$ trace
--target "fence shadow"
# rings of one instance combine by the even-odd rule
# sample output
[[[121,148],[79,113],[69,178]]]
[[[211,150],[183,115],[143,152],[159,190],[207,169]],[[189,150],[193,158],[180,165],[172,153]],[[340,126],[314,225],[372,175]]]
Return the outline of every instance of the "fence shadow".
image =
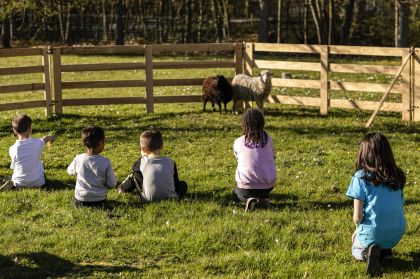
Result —
[[[81,265],[73,263],[65,259],[47,252],[34,252],[32,253],[23,253],[11,256],[6,256],[0,255],[0,277],[9,279],[14,278],[39,278],[76,277],[82,277],[94,275],[95,273],[100,272],[107,273],[108,276],[114,275],[115,276],[122,272],[137,272],[139,276],[144,269],[140,269],[129,266],[101,265]]]

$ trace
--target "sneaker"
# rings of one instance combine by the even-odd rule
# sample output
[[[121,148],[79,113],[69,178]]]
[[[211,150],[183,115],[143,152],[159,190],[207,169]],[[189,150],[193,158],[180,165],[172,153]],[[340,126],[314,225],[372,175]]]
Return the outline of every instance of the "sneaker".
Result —
[[[386,266],[390,265],[393,261],[394,257],[393,256],[392,249],[383,249],[381,250],[380,261],[382,266]]]
[[[14,184],[12,180],[10,180],[6,181],[0,188],[0,191],[7,191],[13,188],[14,186]]]
[[[252,211],[254,210],[257,203],[258,203],[258,199],[252,197],[247,199],[245,207],[245,211]]]
[[[261,208],[265,208],[266,209],[270,208],[270,200],[267,198],[260,198],[258,204]]]
[[[121,183],[122,184],[119,184],[117,188],[119,193],[126,192],[130,192],[134,190],[133,188],[134,188],[131,182],[132,180],[133,174],[129,174]]]
[[[379,273],[381,266],[380,261],[381,251],[381,247],[377,245],[374,244],[368,247],[367,256],[367,272],[369,276],[377,276]]]

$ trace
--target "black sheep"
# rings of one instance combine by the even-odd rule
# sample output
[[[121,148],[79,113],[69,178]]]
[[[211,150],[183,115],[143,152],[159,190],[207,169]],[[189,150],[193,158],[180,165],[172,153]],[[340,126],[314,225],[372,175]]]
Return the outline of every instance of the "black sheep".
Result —
[[[233,93],[232,92],[232,87],[229,81],[222,75],[216,75],[218,76],[213,76],[206,78],[203,82],[202,94],[203,106],[203,112],[205,112],[205,107],[207,102],[209,101],[211,102],[213,111],[215,111],[214,103],[217,103],[219,107],[219,111],[221,114],[221,103],[224,103],[225,112],[227,113],[226,106],[228,102],[232,100]]]

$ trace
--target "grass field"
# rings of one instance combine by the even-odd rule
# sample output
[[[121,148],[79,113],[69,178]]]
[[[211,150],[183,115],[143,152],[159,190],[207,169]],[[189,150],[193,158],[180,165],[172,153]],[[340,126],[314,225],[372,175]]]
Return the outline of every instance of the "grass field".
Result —
[[[50,147],[46,147],[42,156],[48,179],[48,187],[44,190],[23,190],[0,193],[0,278],[40,278],[75,277],[114,278],[365,278],[365,265],[352,259],[350,251],[352,229],[352,203],[344,194],[354,170],[354,161],[360,140],[368,131],[379,131],[387,135],[393,147],[398,164],[406,171],[408,183],[405,189],[407,226],[407,233],[395,249],[396,262],[384,272],[384,278],[418,278],[420,274],[420,159],[420,125],[401,122],[399,113],[380,113],[371,129],[363,128],[370,112],[334,110],[327,116],[319,116],[318,109],[275,105],[268,105],[266,112],[266,130],[274,138],[278,180],[272,195],[272,209],[244,212],[243,207],[231,204],[231,198],[236,164],[232,151],[233,140],[241,135],[240,116],[201,112],[201,104],[158,104],[154,114],[145,114],[145,105],[124,105],[89,107],[65,107],[63,116],[46,119],[41,108],[19,111],[29,114],[34,119],[34,138],[51,133],[57,135],[57,141]],[[180,178],[189,183],[189,192],[185,200],[180,202],[168,201],[142,206],[134,196],[118,194],[112,189],[108,196],[109,203],[106,210],[74,209],[72,205],[75,179],[67,175],[66,168],[75,155],[84,151],[81,141],[81,128],[92,123],[102,126],[106,129],[106,148],[103,155],[111,159],[119,182],[123,179],[139,155],[138,135],[150,125],[160,128],[165,138],[164,154],[177,161]],[[11,132],[10,123],[15,111],[0,114],[0,176],[10,175],[8,149],[16,141]],[[67,92],[79,97],[112,95],[112,90]],[[192,89],[180,87],[161,94],[177,92],[191,93]],[[3,102],[18,98],[3,96]],[[174,78],[178,71],[166,73]],[[94,78],[104,79],[95,73]],[[12,80],[2,80],[10,84]]]

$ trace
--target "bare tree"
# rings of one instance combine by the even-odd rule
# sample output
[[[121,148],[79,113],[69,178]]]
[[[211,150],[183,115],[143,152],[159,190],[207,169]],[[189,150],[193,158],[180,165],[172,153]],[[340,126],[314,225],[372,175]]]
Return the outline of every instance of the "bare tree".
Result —
[[[340,44],[344,45],[348,43],[348,41],[350,33],[350,29],[353,21],[354,9],[355,0],[348,0],[346,5],[345,6],[345,13],[343,22],[343,26],[341,31]]]
[[[398,30],[397,43],[397,47],[407,47],[409,44],[409,20],[410,10],[409,1],[402,0],[398,0],[396,4],[398,4]]]
[[[269,0],[259,0],[260,8],[260,13],[258,33],[258,37],[260,42],[267,42],[268,40],[268,29],[269,9]]]

